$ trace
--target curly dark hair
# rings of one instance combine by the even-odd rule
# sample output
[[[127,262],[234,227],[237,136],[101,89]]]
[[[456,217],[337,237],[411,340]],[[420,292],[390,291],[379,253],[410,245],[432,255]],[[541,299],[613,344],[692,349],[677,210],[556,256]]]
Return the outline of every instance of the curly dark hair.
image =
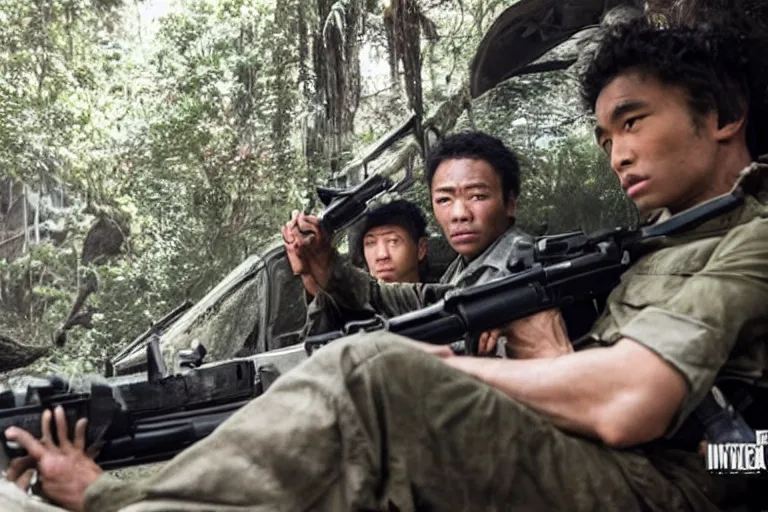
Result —
[[[687,90],[689,106],[695,123],[714,110],[718,116],[718,124],[722,126],[743,116],[747,117],[747,144],[754,158],[763,150],[757,140],[758,128],[754,113],[762,110],[767,91],[757,78],[758,73],[750,61],[750,46],[745,38],[735,30],[722,26],[707,25],[691,26],[657,26],[645,18],[608,28],[594,58],[581,78],[581,95],[586,108],[594,112],[598,96],[607,85],[620,74],[630,71],[637,71],[652,76],[666,84],[680,86]]]
[[[441,163],[447,160],[467,158],[487,161],[498,174],[501,181],[503,197],[506,204],[512,191],[517,198],[520,193],[520,168],[518,158],[501,140],[486,133],[477,131],[466,131],[445,137],[428,155],[425,172],[426,183],[430,189],[436,170]]]
[[[376,207],[367,212],[362,221],[361,225],[360,232],[363,237],[367,232],[376,227],[387,225],[395,225],[403,227],[409,234],[415,243],[418,243],[419,239],[426,236],[426,228],[427,222],[423,212],[417,205],[405,200],[395,200]]]

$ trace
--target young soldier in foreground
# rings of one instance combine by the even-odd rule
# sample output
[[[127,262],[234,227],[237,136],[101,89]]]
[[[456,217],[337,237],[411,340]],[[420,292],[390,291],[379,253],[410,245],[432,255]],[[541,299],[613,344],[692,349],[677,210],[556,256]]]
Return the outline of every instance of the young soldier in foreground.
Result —
[[[679,439],[680,428],[717,378],[752,384],[766,369],[764,342],[768,329],[768,170],[753,162],[746,142],[748,98],[741,69],[733,64],[737,48],[721,46],[716,36],[695,30],[657,30],[639,23],[610,34],[583,81],[584,95],[596,114],[598,140],[628,195],[645,212],[661,209],[661,219],[741,187],[747,195],[743,206],[687,232],[658,241],[626,274],[591,333],[592,346],[575,351],[564,334],[524,319],[514,324],[509,341],[527,349],[525,360],[452,357],[450,352],[384,333],[352,337],[332,343],[276,383],[207,438],[180,454],[149,481],[130,483],[109,479],[83,454],[82,432],[74,446],[55,447],[47,434],[41,443],[17,428],[6,433],[29,449],[33,459],[13,464],[7,478],[23,480],[24,470],[36,461],[48,496],[74,510],[136,512],[154,510],[401,510],[473,511],[716,510],[732,499],[724,482],[708,474],[695,446],[700,438]]]
[[[389,317],[419,309],[437,301],[450,289],[472,285],[504,275],[532,254],[531,238],[514,227],[517,201],[520,191],[519,163],[515,154],[498,139],[482,132],[465,132],[447,137],[428,155],[425,174],[430,191],[433,212],[448,242],[458,255],[441,278],[439,284],[382,283],[340,258],[319,228],[317,218],[296,213],[282,230],[286,248],[293,271],[300,275],[308,292],[316,297],[309,315],[311,324],[307,332],[314,333],[341,327],[339,323],[376,313]],[[482,335],[479,340],[480,352],[484,354],[494,351],[500,331],[495,330]]]

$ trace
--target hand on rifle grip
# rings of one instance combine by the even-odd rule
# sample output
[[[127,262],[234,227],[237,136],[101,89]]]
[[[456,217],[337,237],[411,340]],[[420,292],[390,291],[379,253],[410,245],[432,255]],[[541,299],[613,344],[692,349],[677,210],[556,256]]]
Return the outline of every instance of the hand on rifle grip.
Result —
[[[477,355],[482,356],[491,356],[495,355],[499,338],[499,337],[503,335],[501,329],[491,329],[493,330],[486,331],[481,334],[478,340],[477,349]]]
[[[323,286],[327,280],[327,273],[333,249],[316,216],[303,214],[294,209],[290,219],[281,230],[288,259],[294,275],[309,276],[314,279],[315,286]],[[307,279],[304,279],[306,287],[308,284]],[[315,294],[309,289],[310,293]]]
[[[510,358],[525,359],[556,357],[573,352],[573,346],[567,333],[567,329],[559,308],[546,310],[510,323],[506,326],[504,331],[506,338],[505,349]]]
[[[29,485],[35,468],[43,491],[51,500],[71,510],[82,510],[86,488],[100,476],[101,470],[92,459],[97,455],[93,450],[85,450],[86,441],[87,419],[81,418],[76,422],[74,439],[70,441],[65,414],[62,407],[57,407],[52,415],[51,410],[45,410],[41,416],[41,439],[37,440],[28,431],[11,426],[5,433],[7,440],[19,443],[28,452],[27,456],[11,460],[6,477],[25,491]],[[57,445],[51,429],[51,421],[55,417]]]

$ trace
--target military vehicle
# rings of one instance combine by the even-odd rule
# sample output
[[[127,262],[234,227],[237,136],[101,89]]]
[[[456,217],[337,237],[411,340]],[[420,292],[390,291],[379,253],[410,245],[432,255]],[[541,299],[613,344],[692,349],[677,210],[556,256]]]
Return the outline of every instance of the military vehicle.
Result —
[[[172,365],[178,361],[178,355],[201,345],[206,349],[205,362],[261,353],[294,345],[300,342],[300,332],[306,320],[307,301],[300,279],[293,275],[287,260],[281,237],[277,235],[264,252],[247,258],[196,304],[184,304],[161,319],[112,358],[107,367],[107,376],[127,374],[146,370],[146,342],[153,338],[159,339],[166,362]],[[355,172],[362,172],[363,180],[379,176],[367,169],[380,157],[420,148],[414,138],[415,117],[411,118],[385,136],[360,159],[351,164],[334,182],[342,188],[320,188],[321,198],[330,204],[334,194],[340,194],[344,200]],[[427,280],[437,280],[456,255],[441,236],[430,236]],[[393,182],[388,193],[411,186],[412,174],[409,170],[393,174]],[[357,265],[362,265],[361,255],[349,255]],[[364,211],[365,204],[360,205],[354,200],[358,213]],[[348,228],[354,240],[355,225]]]
[[[590,42],[601,23],[640,14],[641,3],[633,0],[589,1],[522,0],[504,11],[490,28],[480,45],[471,66],[469,92],[463,91],[443,104],[426,120],[409,119],[386,135],[332,179],[330,185],[338,189],[348,189],[375,175],[387,176],[399,182],[401,191],[412,183],[413,160],[419,158],[434,140],[452,129],[460,115],[476,99],[507,79],[526,74],[561,70],[580,65],[579,56],[587,54]],[[180,354],[183,362],[189,351],[200,345],[206,349],[206,362],[261,353],[292,346],[300,342],[299,333],[305,321],[306,301],[300,280],[291,274],[280,237],[276,236],[266,250],[245,260],[195,305],[185,304],[162,319],[113,357],[107,365],[107,375],[122,375],[146,370],[146,341],[157,337],[168,367],[178,367]],[[429,257],[429,275],[434,279],[440,276],[455,255],[442,237],[436,234],[430,238]],[[355,229],[350,229],[350,238],[354,241]]]

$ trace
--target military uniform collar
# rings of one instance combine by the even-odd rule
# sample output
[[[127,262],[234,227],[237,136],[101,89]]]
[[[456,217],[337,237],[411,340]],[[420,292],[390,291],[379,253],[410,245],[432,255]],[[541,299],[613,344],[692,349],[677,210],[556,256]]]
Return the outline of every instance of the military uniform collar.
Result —
[[[478,279],[480,275],[484,275],[488,269],[494,275],[500,272],[505,272],[510,268],[517,265],[521,262],[530,265],[533,255],[533,245],[531,237],[513,226],[495,241],[478,256],[468,263],[463,257],[459,256],[451,267],[454,285],[459,282],[466,283]]]

